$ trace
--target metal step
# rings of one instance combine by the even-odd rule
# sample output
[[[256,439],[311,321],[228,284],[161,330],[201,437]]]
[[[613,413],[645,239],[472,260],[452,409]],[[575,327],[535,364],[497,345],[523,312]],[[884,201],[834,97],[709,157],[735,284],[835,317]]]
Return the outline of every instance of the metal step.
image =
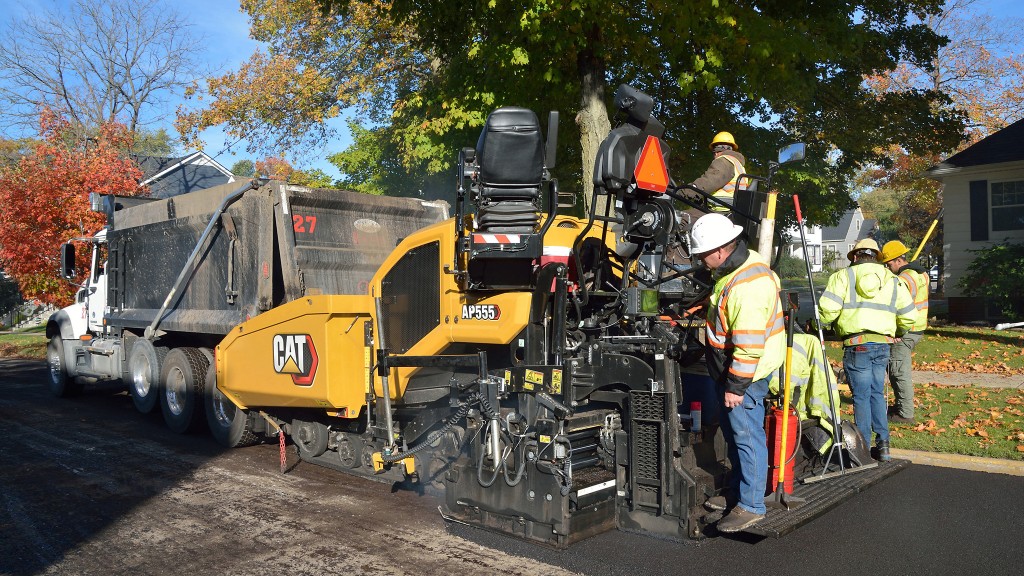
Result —
[[[910,464],[909,460],[896,459],[867,469],[848,468],[846,473],[811,483],[798,483],[794,486],[792,496],[806,501],[801,505],[789,510],[774,508],[769,505],[765,519],[744,531],[756,535],[779,538],[816,518],[851,497],[880,481],[904,469]],[[775,495],[767,495],[766,502],[774,500]]]

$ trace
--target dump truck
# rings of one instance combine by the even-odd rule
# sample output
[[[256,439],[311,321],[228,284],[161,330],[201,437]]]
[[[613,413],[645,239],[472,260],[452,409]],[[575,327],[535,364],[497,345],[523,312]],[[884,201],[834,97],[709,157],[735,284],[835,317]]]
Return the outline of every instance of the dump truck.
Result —
[[[58,396],[74,393],[90,380],[120,380],[126,383],[135,407],[144,413],[159,409],[171,429],[182,433],[205,426],[204,413],[215,435],[222,436],[224,405],[202,405],[222,398],[205,392],[205,374],[213,359],[213,348],[236,326],[284,303],[312,294],[356,294],[364,292],[373,274],[399,240],[426,225],[448,219],[448,203],[405,198],[379,198],[353,192],[305,188],[272,181],[255,180],[224,185],[164,199],[94,195],[92,208],[107,214],[107,226],[90,238],[78,238],[61,247],[62,275],[76,277],[76,245],[91,245],[87,274],[73,304],[52,315],[46,326],[51,391]]]
[[[546,140],[535,112],[513,106],[491,112],[476,144],[458,152],[454,217],[443,219],[437,206],[382,198],[369,223],[326,216],[334,197],[274,185],[247,193],[263,218],[198,209],[186,217],[192,230],[208,229],[215,240],[186,241],[173,233],[186,208],[155,203],[109,211],[115,223],[107,232],[107,265],[108,302],[91,341],[54,329],[51,338],[51,385],[61,393],[84,353],[126,379],[141,410],[155,388],[167,415],[177,400],[201,396],[214,436],[228,448],[269,437],[291,438],[302,460],[388,483],[416,482],[441,494],[443,517],[560,549],[612,528],[670,539],[702,538],[715,532],[702,504],[725,488],[730,464],[715,417],[702,418],[692,407],[715,400],[706,378],[692,377],[704,360],[703,304],[711,290],[711,276],[688,249],[691,220],[720,201],[707,191],[674,183],[667,170],[668,148],[650,96],[623,84],[614,95],[620,122],[602,142],[593,174],[594,195],[584,216],[559,214],[561,194],[550,172],[555,163],[557,113],[548,116]],[[833,406],[828,423],[801,416],[801,438],[775,458],[800,461],[791,497],[746,531],[767,536],[783,535],[906,465],[903,460],[877,464],[863,453],[864,442]],[[753,239],[760,231],[760,214],[779,163],[771,163],[767,177],[745,176],[762,187],[737,191],[730,211]],[[199,252],[205,257],[130,264],[124,260],[136,241],[175,252]],[[348,238],[386,233],[370,258]],[[404,221],[391,215],[400,205],[417,215]],[[206,277],[192,271],[217,260]],[[167,418],[173,429],[187,429],[176,418]]]

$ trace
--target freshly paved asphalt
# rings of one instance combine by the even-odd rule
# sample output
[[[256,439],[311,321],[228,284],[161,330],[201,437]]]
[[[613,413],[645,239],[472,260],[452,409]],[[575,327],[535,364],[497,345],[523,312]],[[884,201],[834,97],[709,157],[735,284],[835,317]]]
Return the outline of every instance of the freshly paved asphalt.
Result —
[[[533,574],[526,566],[527,559],[586,575],[638,575],[719,574],[731,576],[777,574],[819,576],[854,574],[926,574],[930,575],[995,574],[1021,574],[1022,556],[1019,545],[1024,515],[1024,479],[1012,475],[915,464],[852,498],[780,540],[744,536],[714,538],[698,542],[670,542],[614,531],[580,542],[566,551],[555,551],[455,523],[448,526],[448,533],[462,542],[450,554],[465,556],[491,549],[503,551],[511,556],[507,574]],[[408,574],[395,564],[344,568],[354,574]],[[5,511],[0,507],[0,539],[13,536],[5,531],[14,526],[5,520]],[[400,510],[379,509],[380,514],[403,514]],[[0,442],[0,461],[8,451]],[[335,541],[334,546],[347,547],[346,541]],[[0,381],[5,380],[7,370],[0,370]],[[210,564],[208,574],[219,571]]]

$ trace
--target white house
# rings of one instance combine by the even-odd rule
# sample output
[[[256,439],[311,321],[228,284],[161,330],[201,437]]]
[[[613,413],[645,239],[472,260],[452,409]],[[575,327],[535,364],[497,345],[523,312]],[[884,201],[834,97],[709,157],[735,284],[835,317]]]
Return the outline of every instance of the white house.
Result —
[[[822,228],[816,224],[811,226],[805,226],[805,238],[807,246],[807,252],[810,256],[811,268],[812,273],[822,272],[823,268]],[[804,251],[801,241],[800,232],[797,227],[791,227],[785,232],[788,236],[785,247],[785,253],[786,255],[804,260]]]
[[[967,296],[958,284],[975,256],[969,251],[982,249],[1005,240],[1017,243],[1024,242],[1024,118],[991,135],[927,170],[925,175],[943,183],[943,283],[948,300],[950,321],[997,320],[1000,311],[990,308],[984,300]]]

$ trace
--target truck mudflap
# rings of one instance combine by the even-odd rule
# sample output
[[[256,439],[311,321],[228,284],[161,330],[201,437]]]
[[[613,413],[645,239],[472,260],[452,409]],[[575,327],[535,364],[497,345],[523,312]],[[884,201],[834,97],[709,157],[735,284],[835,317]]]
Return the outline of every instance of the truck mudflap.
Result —
[[[776,497],[774,494],[766,496],[767,512],[765,518],[744,532],[756,535],[779,538],[802,526],[843,502],[879,482],[905,469],[911,463],[907,460],[896,459],[889,462],[871,464],[861,467],[847,468],[844,474],[829,473],[827,479],[817,480],[818,476],[811,476],[794,485],[792,496],[804,502],[789,509],[782,508],[772,505]]]

